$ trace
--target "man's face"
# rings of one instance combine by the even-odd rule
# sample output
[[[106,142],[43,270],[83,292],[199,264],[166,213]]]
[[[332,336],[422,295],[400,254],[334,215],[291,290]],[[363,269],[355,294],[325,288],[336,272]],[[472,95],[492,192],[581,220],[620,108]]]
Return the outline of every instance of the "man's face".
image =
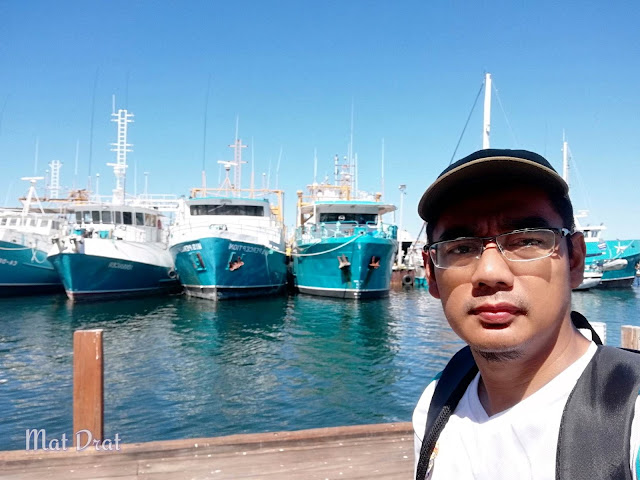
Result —
[[[429,289],[434,297],[441,299],[445,314],[453,330],[475,350],[481,353],[523,355],[546,348],[552,348],[556,341],[563,321],[569,317],[571,288],[581,284],[584,265],[584,242],[581,234],[575,234],[567,240],[556,237],[556,248],[550,256],[532,261],[514,262],[504,258],[493,241],[486,244],[486,248],[477,262],[466,267],[443,269],[433,267],[428,271]],[[433,232],[434,241],[445,240],[465,236],[492,236],[523,228],[547,227],[562,228],[562,220],[545,193],[535,188],[520,188],[491,193],[464,200],[446,209],[438,220]],[[569,258],[567,241],[573,241],[573,256]]]

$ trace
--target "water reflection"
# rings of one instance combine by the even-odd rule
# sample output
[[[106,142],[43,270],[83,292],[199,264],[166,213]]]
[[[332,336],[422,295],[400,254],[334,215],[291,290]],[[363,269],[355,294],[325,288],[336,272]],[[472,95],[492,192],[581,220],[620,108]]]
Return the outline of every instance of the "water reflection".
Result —
[[[439,301],[430,297],[425,289],[394,291],[387,299],[357,302],[300,295],[217,303],[180,296],[125,300],[116,302],[73,304],[61,296],[0,300],[4,314],[0,327],[0,449],[18,449],[24,446],[24,429],[45,428],[54,435],[70,432],[72,421],[72,331],[81,328],[104,328],[105,378],[105,435],[117,433],[128,442],[403,420],[409,420],[414,406],[425,385],[463,344],[448,326]],[[608,343],[617,344],[622,323],[639,324],[640,289],[633,290],[580,292],[573,295],[574,308],[593,320],[609,323]]]

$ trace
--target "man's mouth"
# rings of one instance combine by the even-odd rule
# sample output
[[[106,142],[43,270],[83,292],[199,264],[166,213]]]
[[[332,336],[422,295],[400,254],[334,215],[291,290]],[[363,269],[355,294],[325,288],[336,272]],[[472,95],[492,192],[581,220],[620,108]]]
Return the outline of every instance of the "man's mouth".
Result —
[[[469,314],[478,316],[483,327],[491,329],[499,329],[508,327],[512,322],[516,316],[525,313],[522,309],[512,304],[502,302],[504,303],[490,304],[483,304],[473,308],[469,312]]]

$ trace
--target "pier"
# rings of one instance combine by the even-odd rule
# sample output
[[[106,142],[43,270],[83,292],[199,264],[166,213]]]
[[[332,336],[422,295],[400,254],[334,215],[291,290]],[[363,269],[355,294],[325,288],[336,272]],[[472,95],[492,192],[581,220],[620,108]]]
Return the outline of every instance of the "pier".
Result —
[[[398,480],[411,478],[414,463],[413,446],[413,431],[410,423],[386,424],[325,428],[288,432],[230,435],[225,437],[163,441],[120,445],[117,451],[97,451],[91,447],[79,452],[73,446],[64,451],[21,450],[0,452],[0,469],[3,479],[71,480],[82,479],[152,480],[215,479],[309,480],[314,479],[373,479]]]

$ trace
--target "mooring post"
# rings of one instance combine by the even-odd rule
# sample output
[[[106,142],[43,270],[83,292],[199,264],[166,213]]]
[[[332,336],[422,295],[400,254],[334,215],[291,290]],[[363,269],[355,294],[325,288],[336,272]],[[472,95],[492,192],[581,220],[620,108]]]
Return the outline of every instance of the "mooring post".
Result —
[[[82,446],[88,439],[103,440],[103,352],[102,335],[103,329],[95,330],[78,330],[74,332],[73,387],[73,444],[78,447],[77,441]],[[85,435],[77,433],[84,431]],[[86,432],[90,432],[90,438]]]
[[[636,350],[640,350],[640,327],[636,326],[626,325],[621,326],[621,348],[627,348]]]

